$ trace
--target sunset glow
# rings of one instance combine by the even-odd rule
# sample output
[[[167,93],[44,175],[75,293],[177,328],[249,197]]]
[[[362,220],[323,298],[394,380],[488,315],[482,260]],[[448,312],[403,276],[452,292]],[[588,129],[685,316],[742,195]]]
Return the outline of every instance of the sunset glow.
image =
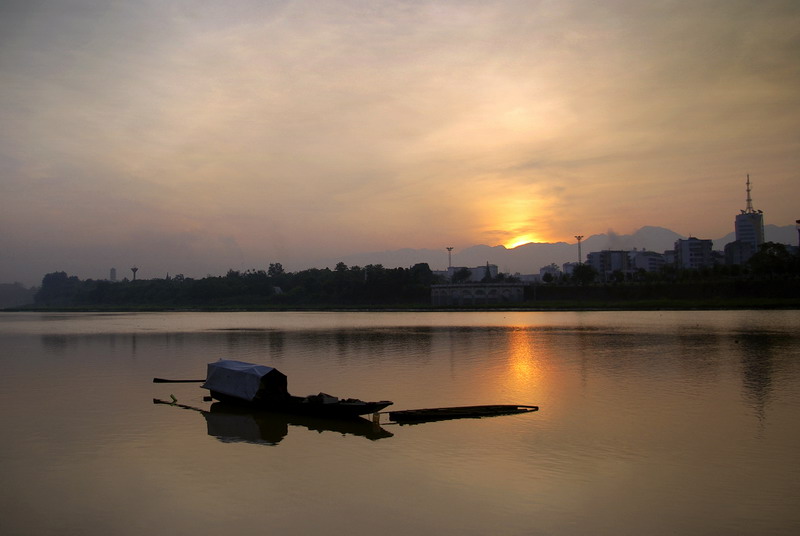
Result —
[[[503,245],[508,249],[512,249],[525,244],[532,243],[540,242],[542,241],[532,234],[528,234],[514,238],[509,242]]]
[[[197,277],[280,262],[289,270],[332,266],[345,255],[406,249],[459,250],[478,245],[516,247],[528,242],[548,242],[605,232],[630,233],[647,224],[708,239],[730,233],[734,216],[743,206],[742,179],[751,173],[757,204],[767,224],[792,225],[796,219],[800,138],[800,72],[795,68],[800,6],[795,0],[778,0],[724,12],[717,4],[679,0],[666,6],[644,3],[635,9],[622,0],[543,2],[399,2],[335,1],[192,2],[191,6],[158,1],[112,2],[81,0],[79,10],[64,2],[1,2],[2,27],[0,169],[0,282],[39,283],[44,273],[60,269],[82,277],[106,277],[109,267],[140,265],[143,278],[178,272]],[[441,255],[431,269],[446,269],[447,255]]]

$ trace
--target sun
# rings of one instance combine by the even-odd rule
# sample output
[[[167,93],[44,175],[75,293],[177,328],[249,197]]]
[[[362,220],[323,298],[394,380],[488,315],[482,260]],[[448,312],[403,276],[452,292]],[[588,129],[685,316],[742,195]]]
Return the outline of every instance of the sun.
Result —
[[[519,246],[529,243],[536,242],[540,242],[540,239],[533,234],[529,233],[522,235],[518,236],[503,244],[506,249],[513,249]]]
[[[479,208],[484,231],[489,238],[495,244],[501,243],[506,249],[512,249],[528,243],[544,243],[550,227],[550,220],[548,216],[551,211],[547,204],[547,200],[537,195],[535,191],[529,194],[516,192],[509,193],[505,189],[490,203],[486,203],[486,199],[496,195],[489,192],[482,199],[483,204]]]

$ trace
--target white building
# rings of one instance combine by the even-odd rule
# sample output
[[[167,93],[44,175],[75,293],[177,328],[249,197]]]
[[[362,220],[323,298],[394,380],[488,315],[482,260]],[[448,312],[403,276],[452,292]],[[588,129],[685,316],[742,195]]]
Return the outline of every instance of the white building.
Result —
[[[675,263],[678,268],[691,269],[698,269],[713,266],[712,250],[713,246],[712,240],[690,237],[687,239],[680,239],[675,242]]]
[[[643,270],[647,272],[658,272],[666,263],[664,255],[651,251],[642,250],[630,252],[631,262],[633,270]]]

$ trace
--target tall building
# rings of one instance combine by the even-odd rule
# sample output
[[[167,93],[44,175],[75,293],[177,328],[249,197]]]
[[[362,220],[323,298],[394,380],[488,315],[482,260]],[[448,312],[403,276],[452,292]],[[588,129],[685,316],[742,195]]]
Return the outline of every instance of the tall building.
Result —
[[[746,182],[747,190],[746,207],[735,219],[735,241],[725,245],[724,251],[725,255],[725,263],[729,265],[739,265],[744,264],[756,253],[764,242],[763,211],[753,209],[752,202],[750,181],[748,173]]]
[[[750,180],[748,173],[746,185],[747,196],[746,201],[746,209],[742,210],[740,214],[735,217],[735,230],[736,242],[749,243],[753,253],[757,252],[759,248],[764,242],[764,233],[763,212],[760,210],[754,210],[752,204]]]

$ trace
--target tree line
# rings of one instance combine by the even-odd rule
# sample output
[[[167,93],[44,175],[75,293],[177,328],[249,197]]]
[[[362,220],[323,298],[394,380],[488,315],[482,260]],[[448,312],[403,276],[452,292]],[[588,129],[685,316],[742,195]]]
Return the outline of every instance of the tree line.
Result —
[[[194,279],[180,275],[158,279],[128,281],[81,280],[64,272],[53,272],[44,276],[41,288],[36,292],[34,305],[41,307],[113,308],[117,307],[190,308],[232,308],[423,306],[431,304],[430,286],[449,282],[432,272],[427,262],[407,268],[386,268],[381,265],[348,266],[340,262],[332,269],[309,269],[291,273],[286,271],[279,262],[270,264],[267,270],[228,271],[226,275]],[[581,264],[568,276],[543,278],[542,283],[526,287],[526,301],[595,299],[607,301],[664,298],[690,299],[694,297],[748,298],[767,297],[800,297],[800,255],[790,252],[783,244],[767,243],[744,266],[717,265],[699,270],[682,270],[668,265],[658,272],[614,273],[603,278],[588,264]],[[492,278],[488,271],[481,282],[515,282],[514,278],[501,274]],[[467,268],[453,274],[452,283],[466,282],[472,274]]]
[[[128,281],[84,280],[61,271],[46,274],[35,297],[35,305],[46,307],[114,307],[118,306],[187,307],[245,307],[322,305],[369,306],[392,304],[405,305],[430,303],[430,285],[440,281],[425,262],[409,268],[386,268],[381,265],[349,266],[339,262],[334,269],[309,269],[292,273],[285,271],[280,263],[271,263],[267,270],[252,269],[244,271],[230,270],[223,276],[208,276],[199,280],[179,275],[158,279]]]
[[[539,302],[555,301],[570,302],[603,302],[609,304],[617,302],[682,302],[686,304],[703,301],[721,306],[767,306],[766,302],[771,300],[773,306],[785,306],[797,303],[800,298],[800,252],[792,252],[783,244],[767,242],[744,265],[730,265],[718,264],[698,269],[684,269],[667,263],[660,270],[650,272],[643,270],[624,273],[618,270],[601,276],[591,265],[583,264],[576,267],[571,275],[543,277],[544,284],[526,288],[526,298]]]

